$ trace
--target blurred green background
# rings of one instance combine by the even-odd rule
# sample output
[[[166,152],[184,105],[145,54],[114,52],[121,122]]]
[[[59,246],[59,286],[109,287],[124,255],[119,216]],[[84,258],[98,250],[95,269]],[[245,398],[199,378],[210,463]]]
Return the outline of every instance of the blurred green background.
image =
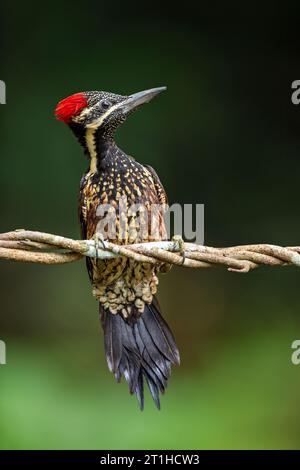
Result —
[[[57,101],[76,91],[99,89],[124,94],[166,84],[169,91],[131,117],[118,133],[118,145],[141,161],[152,165],[160,175],[172,202],[205,203],[205,244],[215,246],[262,242],[284,245],[299,245],[300,108],[291,104],[291,81],[300,79],[298,30],[294,21],[282,12],[255,11],[246,14],[202,8],[200,13],[188,2],[179,12],[156,5],[105,3],[99,0],[83,2],[1,2],[1,78],[7,84],[7,104],[0,109],[1,129],[0,150],[1,232],[24,227],[78,238],[77,199],[79,180],[87,165],[79,145],[66,127],[52,117]],[[166,396],[162,398],[162,410],[158,412],[147,394],[146,410],[141,414],[134,397],[129,396],[126,384],[117,385],[106,367],[96,302],[92,297],[84,262],[61,266],[22,265],[2,261],[0,267],[0,338],[7,343],[7,365],[0,366],[0,449],[128,449],[299,448],[300,436],[300,368],[291,364],[291,342],[300,337],[299,271],[295,268],[260,269],[243,276],[220,269],[204,270],[174,269],[160,281],[160,299],[166,319],[172,327],[181,351],[182,365],[174,370]]]

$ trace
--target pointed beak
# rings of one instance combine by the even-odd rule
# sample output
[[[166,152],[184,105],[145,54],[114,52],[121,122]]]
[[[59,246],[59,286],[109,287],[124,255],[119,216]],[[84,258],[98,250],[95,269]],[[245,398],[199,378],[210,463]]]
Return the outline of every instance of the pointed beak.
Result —
[[[129,113],[134,110],[138,107],[144,104],[149,102],[156,96],[167,89],[165,86],[163,87],[154,88],[142,91],[131,95],[124,101],[122,103],[121,107],[124,113]]]

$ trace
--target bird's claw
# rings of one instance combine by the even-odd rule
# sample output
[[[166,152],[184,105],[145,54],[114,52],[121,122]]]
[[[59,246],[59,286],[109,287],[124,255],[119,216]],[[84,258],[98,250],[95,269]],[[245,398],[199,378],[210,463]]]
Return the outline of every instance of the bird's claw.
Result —
[[[185,243],[181,235],[174,235],[172,238],[172,240],[175,244],[175,250],[179,252],[182,257],[182,263],[181,263],[183,266],[186,258],[185,249]]]
[[[104,250],[106,249],[105,242],[103,235],[99,233],[96,233],[92,238],[95,244],[95,250],[96,256],[98,259],[99,255],[99,249]]]

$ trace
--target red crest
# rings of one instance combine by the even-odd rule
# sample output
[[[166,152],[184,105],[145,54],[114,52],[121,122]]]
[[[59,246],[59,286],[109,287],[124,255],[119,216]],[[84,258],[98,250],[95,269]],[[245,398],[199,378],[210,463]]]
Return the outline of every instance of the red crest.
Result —
[[[72,95],[60,101],[57,105],[55,111],[55,115],[58,120],[68,123],[71,118],[79,114],[84,108],[88,106],[88,103],[85,94],[81,92]]]

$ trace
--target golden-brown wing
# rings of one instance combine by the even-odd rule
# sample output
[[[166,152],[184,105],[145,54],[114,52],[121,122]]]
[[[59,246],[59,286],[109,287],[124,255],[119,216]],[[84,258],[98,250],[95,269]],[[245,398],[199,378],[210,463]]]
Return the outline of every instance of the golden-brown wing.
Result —
[[[156,203],[158,203],[160,207],[157,209],[155,211],[154,217],[152,217],[152,225],[151,229],[156,231],[160,236],[153,238],[154,241],[158,239],[162,240],[167,239],[167,232],[165,224],[164,215],[168,207],[168,200],[166,192],[155,170],[149,165],[144,165],[145,167],[150,173],[153,181],[155,194]],[[153,228],[153,222],[157,226]]]
[[[163,204],[168,205],[168,198],[165,190],[155,170],[149,165],[144,165],[149,171],[151,173],[155,187],[156,191],[160,204]]]

